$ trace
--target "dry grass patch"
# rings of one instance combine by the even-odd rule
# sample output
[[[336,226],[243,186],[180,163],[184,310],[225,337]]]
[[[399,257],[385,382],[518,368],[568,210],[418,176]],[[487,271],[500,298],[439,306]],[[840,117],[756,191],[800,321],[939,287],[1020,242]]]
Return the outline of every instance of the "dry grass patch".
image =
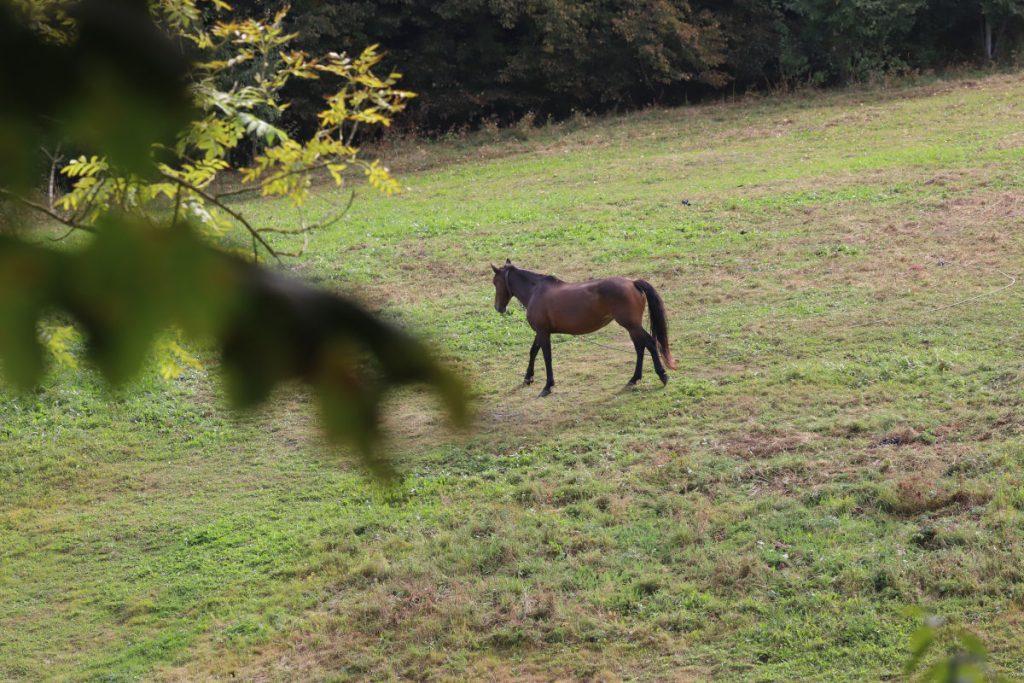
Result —
[[[726,439],[722,445],[723,450],[729,454],[746,460],[771,458],[781,454],[802,450],[817,439],[818,435],[806,432],[795,432],[774,428],[766,428],[760,425],[754,425],[748,431]]]

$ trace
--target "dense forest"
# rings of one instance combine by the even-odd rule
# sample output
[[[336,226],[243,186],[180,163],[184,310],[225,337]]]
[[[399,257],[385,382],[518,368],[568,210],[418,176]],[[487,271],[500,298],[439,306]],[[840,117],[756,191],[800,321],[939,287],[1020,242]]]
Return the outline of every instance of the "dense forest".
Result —
[[[302,48],[312,52],[352,50],[377,42],[388,52],[390,65],[405,74],[404,86],[421,94],[403,120],[429,132],[476,124],[489,117],[507,123],[531,112],[539,118],[568,116],[574,111],[608,111],[653,103],[678,104],[720,93],[801,85],[836,85],[873,77],[946,67],[952,64],[1016,61],[1024,32],[1024,0],[504,0],[294,0],[289,20]],[[302,83],[286,123],[293,127],[310,126],[322,98],[315,84]],[[280,8],[281,0],[248,0],[234,4],[243,13],[268,14]]]

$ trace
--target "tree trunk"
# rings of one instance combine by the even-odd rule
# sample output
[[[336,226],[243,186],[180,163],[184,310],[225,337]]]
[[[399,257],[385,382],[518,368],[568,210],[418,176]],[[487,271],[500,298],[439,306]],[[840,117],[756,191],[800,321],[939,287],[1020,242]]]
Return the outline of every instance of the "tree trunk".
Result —
[[[1009,21],[1004,19],[999,28],[998,34],[994,37],[994,43],[992,47],[992,57],[994,60],[995,50],[1000,48],[1003,43]]]
[[[993,29],[992,24],[987,14],[984,18],[984,29],[985,51],[986,59],[990,61],[993,59]]]
[[[48,207],[52,212],[56,199],[56,184],[58,168],[63,159],[61,152],[61,145],[58,144],[56,149],[52,154],[44,148],[43,150],[50,161],[50,171],[48,181],[48,191],[47,193]]]

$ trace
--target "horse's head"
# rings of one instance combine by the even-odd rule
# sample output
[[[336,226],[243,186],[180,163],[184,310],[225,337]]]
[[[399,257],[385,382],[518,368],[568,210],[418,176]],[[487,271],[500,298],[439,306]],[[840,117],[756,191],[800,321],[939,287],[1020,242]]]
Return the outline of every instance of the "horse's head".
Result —
[[[508,273],[512,266],[511,261],[507,258],[505,263],[501,268],[497,267],[492,264],[491,267],[494,273],[493,282],[495,289],[495,299],[494,308],[500,313],[505,313],[509,302],[512,296],[508,283]]]

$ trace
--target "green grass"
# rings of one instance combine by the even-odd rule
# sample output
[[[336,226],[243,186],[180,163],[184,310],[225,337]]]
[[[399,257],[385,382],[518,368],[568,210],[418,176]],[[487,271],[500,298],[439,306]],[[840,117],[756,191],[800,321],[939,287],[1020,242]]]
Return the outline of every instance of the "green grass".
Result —
[[[477,422],[470,433],[450,434],[431,399],[411,391],[395,397],[389,423],[405,480],[383,489],[318,440],[312,407],[303,395],[282,391],[262,414],[238,418],[224,411],[213,369],[168,383],[151,374],[113,396],[91,374],[59,369],[32,396],[0,397],[0,679],[271,678],[642,678],[754,680],[864,680],[899,675],[917,619],[908,606],[944,616],[982,636],[994,669],[1010,678],[1024,676],[1024,339],[1021,335],[1022,284],[948,309],[957,301],[996,290],[1019,272],[1024,238],[1024,77],[1006,75],[723,103],[471,136],[434,143],[400,141],[384,149],[409,189],[392,200],[361,194],[345,222],[312,237],[307,256],[291,265],[307,281],[352,292],[427,337],[472,382]],[[521,310],[495,315],[488,264],[505,259],[569,279],[618,274],[649,279],[666,298],[678,370],[665,390],[650,373],[637,391],[619,391],[631,373],[631,347],[621,329],[607,328],[592,339],[557,339],[553,349],[557,386],[548,400],[519,385],[531,336]],[[303,209],[264,200],[243,206],[259,224],[293,225],[332,212],[346,197],[325,188]]]

